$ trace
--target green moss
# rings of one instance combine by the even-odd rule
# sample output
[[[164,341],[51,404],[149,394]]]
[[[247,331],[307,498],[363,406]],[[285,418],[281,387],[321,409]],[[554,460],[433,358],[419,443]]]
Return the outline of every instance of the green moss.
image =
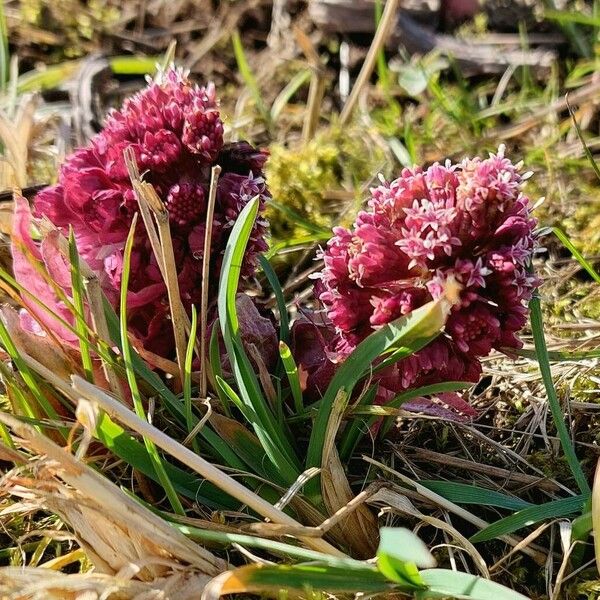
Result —
[[[577,574],[574,581],[569,582],[565,589],[565,600],[597,600],[600,594],[600,580],[596,579],[597,575],[597,571],[592,569],[588,569]]]
[[[573,232],[574,241],[582,253],[586,256],[596,256],[600,255],[600,195],[596,189],[594,195],[587,198],[587,202],[581,205],[574,213],[572,217],[565,220],[567,230]]]
[[[336,224],[349,224],[354,218],[356,210],[366,195],[369,184],[378,173],[386,170],[385,153],[380,147],[365,139],[367,134],[364,129],[353,127],[345,128],[334,127],[321,131],[309,143],[290,146],[274,143],[270,148],[270,157],[265,170],[274,202],[268,211],[273,238],[279,240],[305,236],[309,231],[303,220],[319,228],[329,228]]]
[[[563,482],[571,480],[572,476],[566,459],[562,456],[550,455],[546,449],[531,453],[528,457],[530,464],[542,471],[546,477],[556,479]]]
[[[24,39],[28,39],[27,33],[32,27],[45,31],[51,31],[56,37],[59,46],[56,54],[53,58],[57,60],[82,56],[91,50],[90,43],[96,45],[102,32],[112,29],[119,22],[121,15],[121,4],[113,1],[89,0],[24,0],[20,5],[23,33]]]
[[[550,295],[547,287],[543,288],[545,320],[549,326],[558,326],[562,324],[579,323],[583,320],[589,320],[600,321],[600,286],[594,281],[582,281],[575,278],[571,278],[559,284],[555,284]],[[573,337],[570,331],[561,331],[559,327],[554,333],[560,336]]]

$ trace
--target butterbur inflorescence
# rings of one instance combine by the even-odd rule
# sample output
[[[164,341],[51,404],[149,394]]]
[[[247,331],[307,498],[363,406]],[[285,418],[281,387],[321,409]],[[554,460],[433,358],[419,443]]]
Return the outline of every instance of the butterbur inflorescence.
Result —
[[[465,160],[459,164],[435,164],[426,169],[404,169],[399,178],[373,189],[368,211],[360,212],[352,229],[337,228],[322,255],[325,265],[315,289],[337,334],[327,348],[341,359],[374,330],[441,296],[448,279],[457,282],[461,289],[459,301],[452,309],[442,334],[428,346],[384,372],[380,384],[385,390],[394,391],[446,381],[476,381],[481,373],[480,359],[492,351],[521,347],[517,335],[526,322],[526,306],[538,281],[527,269],[534,249],[534,220],[530,215],[529,199],[522,193],[523,176],[519,167],[506,158],[502,146],[498,153],[484,160],[477,158]]]
[[[219,270],[229,231],[243,207],[255,196],[260,196],[262,210],[268,195],[262,172],[267,155],[245,142],[224,144],[224,130],[213,84],[202,88],[192,83],[181,70],[170,69],[108,116],[103,130],[93,138],[87,147],[76,150],[61,167],[58,183],[39,193],[33,205],[34,216],[45,216],[65,233],[72,227],[79,253],[98,276],[109,300],[116,305],[121,282],[125,240],[138,207],[124,160],[124,150],[131,149],[144,179],[153,185],[168,210],[181,295],[185,307],[200,303],[202,262],[211,171],[212,165],[219,164],[223,169],[217,186],[211,250],[211,298],[215,297]],[[149,350],[167,356],[172,350],[172,336],[166,288],[146,232],[141,222],[137,227],[131,259],[132,263],[128,301],[131,328]],[[257,254],[266,250],[267,223],[260,215],[254,226],[242,270],[242,277],[250,277],[254,272]]]

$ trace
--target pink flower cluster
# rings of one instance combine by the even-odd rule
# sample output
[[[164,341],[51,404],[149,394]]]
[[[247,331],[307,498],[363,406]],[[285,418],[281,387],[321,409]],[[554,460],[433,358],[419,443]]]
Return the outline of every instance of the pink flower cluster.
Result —
[[[213,84],[202,88],[192,83],[182,71],[170,69],[108,116],[104,129],[92,139],[87,147],[77,150],[67,159],[60,171],[58,183],[40,192],[34,202],[34,216],[46,216],[65,233],[72,226],[80,255],[98,275],[110,301],[116,305],[120,288],[125,240],[138,207],[123,157],[124,149],[131,148],[144,179],[153,185],[168,209],[181,294],[185,306],[200,305],[201,274],[211,167],[216,164],[222,165],[222,173],[218,183],[212,235],[211,257],[212,299],[215,295],[220,266],[228,234],[241,210],[254,196],[259,196],[263,206],[269,195],[262,173],[267,154],[244,142],[224,144],[224,131]],[[142,223],[137,227],[132,257],[129,300],[130,327],[148,349],[162,355],[170,354],[172,347],[172,333],[169,321],[166,288]],[[267,222],[260,216],[255,223],[244,262],[242,276],[247,277],[253,275],[257,254],[266,250]]]
[[[521,191],[524,178],[519,167],[506,158],[502,146],[499,152],[486,159],[468,159],[459,164],[435,164],[426,169],[404,169],[399,178],[373,189],[368,211],[360,212],[352,229],[337,228],[322,255],[325,265],[317,285],[317,293],[337,334],[331,343],[339,357],[346,356],[357,344],[374,330],[440,296],[448,279],[452,278],[461,286],[460,301],[452,310],[441,336],[428,346],[384,373],[381,385],[393,391],[451,380],[476,381],[481,373],[480,359],[495,349],[518,348],[521,344],[517,335],[526,322],[527,304],[538,281],[526,270],[533,253],[535,220],[530,216],[529,200]]]

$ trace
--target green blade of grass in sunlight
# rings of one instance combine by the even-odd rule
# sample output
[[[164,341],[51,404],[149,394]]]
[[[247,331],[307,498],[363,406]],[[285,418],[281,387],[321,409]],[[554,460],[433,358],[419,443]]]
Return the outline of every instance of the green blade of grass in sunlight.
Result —
[[[567,462],[581,492],[588,496],[590,492],[590,488],[572,443],[570,435],[565,422],[562,409],[553,382],[548,353],[544,334],[542,313],[539,297],[534,296],[529,304],[531,325],[537,358],[554,424]]]
[[[84,372],[86,379],[93,384],[93,367],[88,336],[88,329],[84,317],[85,313],[83,284],[81,272],[80,268],[79,255],[75,241],[74,233],[72,228],[70,228],[68,241],[69,245],[69,256],[71,268],[71,281],[73,302],[77,312],[74,313],[75,325],[79,335],[79,345]]]
[[[297,365],[291,353],[289,346],[282,340],[279,345],[279,352],[290,386],[296,414],[303,412],[304,408],[302,394]]]
[[[563,231],[557,227],[553,227],[552,232],[571,253],[573,256],[582,267],[597,283],[600,283],[600,276],[594,268],[583,256],[577,249]]]
[[[288,313],[282,289],[279,280],[268,259],[261,255],[259,258],[260,265],[274,293],[278,311],[279,313],[279,323],[280,339],[287,344],[289,341],[289,331],[290,333]]]
[[[242,210],[229,236],[221,269],[218,298],[218,313],[223,338],[239,392],[240,397],[248,409],[252,410],[255,416],[252,421],[252,425],[269,458],[280,470],[288,485],[293,485],[300,473],[299,460],[286,433],[277,421],[264,396],[254,368],[246,354],[241,338],[236,305],[236,298],[244,253],[258,212],[258,198],[254,198]]]
[[[477,543],[492,540],[514,532],[525,527],[532,526],[542,521],[570,516],[581,512],[586,502],[590,495],[581,495],[568,498],[564,498],[546,503],[542,505],[524,508],[505,518],[498,520],[471,537],[470,542]]]
[[[192,365],[196,339],[198,321],[196,308],[192,305],[192,314],[190,332],[186,351],[184,367],[184,382],[183,389],[187,431],[188,435],[194,430],[194,421],[192,409]],[[196,452],[199,453],[198,445],[195,436],[192,441],[193,446]]]
[[[238,30],[234,30],[232,34],[232,42],[234,54],[239,72],[246,86],[250,92],[255,103],[256,107],[260,114],[266,125],[270,128],[272,124],[271,114],[264,101],[254,74],[251,69],[246,56]]]
[[[431,302],[388,324],[373,333],[360,343],[339,368],[330,383],[321,401],[310,436],[306,462],[306,467],[321,467],[322,454],[329,425],[329,421],[335,401],[341,391],[345,392],[345,397],[349,399],[356,385],[375,360],[383,355],[392,354],[400,345],[404,348],[421,348],[423,339],[432,339],[444,326],[446,315],[442,305],[445,300]],[[308,494],[314,497],[319,497],[320,477],[315,477],[308,482],[306,488]]]
[[[139,389],[136,374],[132,362],[132,352],[128,337],[127,322],[127,296],[131,263],[131,256],[137,219],[134,218],[126,241],[124,253],[120,299],[120,329],[121,343],[127,378],[136,414],[142,419],[147,420],[142,398]],[[164,489],[172,508],[177,514],[185,515],[185,511],[169,477],[156,447],[152,441],[144,438],[144,443],[148,453],[152,459],[154,468]]]

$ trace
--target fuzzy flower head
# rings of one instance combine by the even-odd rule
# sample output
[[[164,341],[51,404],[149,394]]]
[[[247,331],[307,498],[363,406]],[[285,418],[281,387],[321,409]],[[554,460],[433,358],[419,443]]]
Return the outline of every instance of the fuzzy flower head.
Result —
[[[372,190],[368,210],[360,212],[351,230],[337,228],[322,255],[325,265],[317,285],[318,295],[338,335],[338,349],[345,354],[375,329],[410,312],[442,294],[446,281],[454,279],[461,287],[460,299],[451,312],[442,335],[430,346],[398,364],[396,387],[404,388],[447,380],[477,380],[481,370],[479,359],[489,354],[492,349],[516,348],[521,345],[517,335],[526,322],[526,306],[538,281],[527,270],[534,248],[534,229],[536,222],[530,215],[529,199],[522,193],[523,176],[519,167],[506,158],[503,147],[486,159],[467,159],[458,164],[435,164],[426,169],[404,169],[399,178]]]
[[[186,307],[199,304],[208,200],[212,167],[217,164],[223,167],[216,191],[210,263],[211,289],[210,297],[214,298],[223,254],[228,234],[241,210],[255,195],[261,199],[261,211],[269,195],[262,172],[267,155],[245,142],[224,144],[224,130],[214,86],[200,87],[190,81],[183,71],[170,69],[108,116],[103,130],[92,139],[88,146],[75,151],[62,166],[57,184],[39,192],[32,209],[36,217],[46,216],[64,233],[72,226],[80,255],[98,275],[108,299],[116,305],[121,282],[125,240],[138,206],[124,161],[124,150],[131,149],[144,179],[153,185],[168,211],[182,299]],[[137,230],[132,256],[129,303],[132,329],[149,349],[163,355],[169,354],[171,337],[166,288],[144,227],[140,223]],[[242,276],[247,278],[253,275],[257,254],[266,250],[267,222],[260,215],[255,224],[244,260]]]

